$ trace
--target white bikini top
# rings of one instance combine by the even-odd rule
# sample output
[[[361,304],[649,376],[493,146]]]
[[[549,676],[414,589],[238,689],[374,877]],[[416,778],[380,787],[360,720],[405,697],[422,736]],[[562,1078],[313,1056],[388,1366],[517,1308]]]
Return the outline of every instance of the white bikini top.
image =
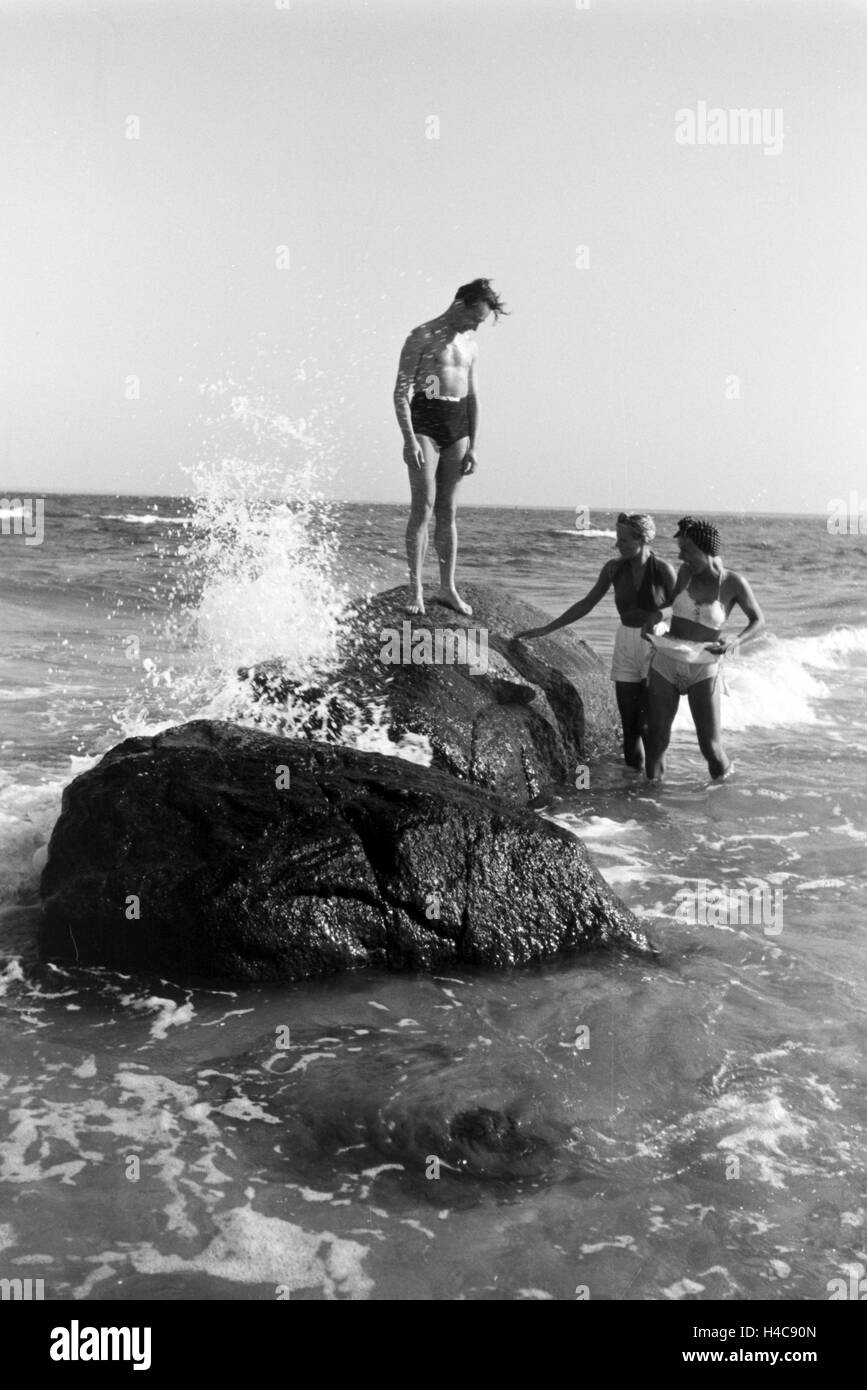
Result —
[[[726,607],[719,597],[711,603],[699,603],[691,596],[688,584],[675,598],[672,605],[672,614],[704,626],[717,632],[724,626],[727,616]],[[718,595],[721,585],[721,576],[718,575]]]

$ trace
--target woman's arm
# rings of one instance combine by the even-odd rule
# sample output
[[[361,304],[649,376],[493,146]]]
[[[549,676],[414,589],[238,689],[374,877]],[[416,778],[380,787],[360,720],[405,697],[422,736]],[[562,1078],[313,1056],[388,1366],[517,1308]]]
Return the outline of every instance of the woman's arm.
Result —
[[[665,586],[666,602],[665,607],[670,607],[678,590],[679,572],[676,572],[673,565],[666,561],[660,560],[657,556],[657,562],[664,572],[665,578]]]
[[[514,635],[516,639],[531,638],[547,635],[582,618],[596,606],[611,585],[611,562],[605,563],[593,587],[584,598],[578,601],[557,618],[542,627],[529,629]]]
[[[672,603],[679,593],[683,591],[688,585],[692,573],[688,565],[682,563],[677,572],[675,585],[672,594]]]
[[[716,654],[724,654],[736,650],[738,646],[754,639],[765,626],[765,618],[748,581],[740,575],[730,572],[732,578],[735,582],[735,593],[734,600],[741,608],[749,621],[746,627],[739,633],[727,638],[720,638],[716,643],[707,645],[706,650]]]
[[[685,587],[689,577],[688,568],[683,564],[677,573],[669,562],[660,560],[657,556],[657,563],[664,570],[666,600],[665,608],[670,608],[677,594]],[[641,632],[642,637],[646,637],[664,617],[664,609],[656,609],[649,614],[642,627]]]

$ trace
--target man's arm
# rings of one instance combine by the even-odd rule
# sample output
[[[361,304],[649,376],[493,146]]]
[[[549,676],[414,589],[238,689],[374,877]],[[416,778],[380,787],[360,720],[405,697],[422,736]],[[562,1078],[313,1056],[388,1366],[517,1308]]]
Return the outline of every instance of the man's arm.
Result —
[[[478,398],[477,394],[478,380],[478,351],[476,347],[470,364],[468,376],[468,391],[467,406],[469,425],[469,444],[468,453],[474,453],[478,421]]]
[[[407,463],[413,462],[418,467],[421,462],[421,450],[414,432],[410,411],[410,400],[414,386],[416,370],[423,351],[423,330],[415,329],[407,338],[402,349],[393,394],[393,400],[398,423],[404,440],[404,458]]]

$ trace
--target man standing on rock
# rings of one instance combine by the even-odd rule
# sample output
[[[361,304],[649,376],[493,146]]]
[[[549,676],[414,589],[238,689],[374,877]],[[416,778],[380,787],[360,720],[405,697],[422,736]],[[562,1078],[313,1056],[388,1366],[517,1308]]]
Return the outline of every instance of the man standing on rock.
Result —
[[[409,471],[412,501],[406,536],[411,595],[407,610],[411,614],[425,613],[422,578],[431,512],[435,512],[435,544],[439,560],[440,588],[434,599],[468,616],[473,610],[458,594],[455,585],[457,534],[455,519],[457,487],[462,476],[472,474],[477,466],[474,449],[478,419],[477,386],[477,344],[470,335],[493,313],[495,322],[506,310],[487,279],[477,279],[459,287],[449,308],[441,315],[415,328],[406,340],[401,353],[394,393],[395,410],[404,441],[403,456]]]

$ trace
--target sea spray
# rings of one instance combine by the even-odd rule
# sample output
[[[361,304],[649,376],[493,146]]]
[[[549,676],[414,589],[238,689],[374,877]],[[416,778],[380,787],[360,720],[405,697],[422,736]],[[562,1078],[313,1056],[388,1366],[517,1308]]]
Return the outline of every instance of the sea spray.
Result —
[[[194,501],[190,547],[191,566],[202,578],[195,618],[199,649],[222,674],[278,654],[300,680],[328,671],[336,659],[338,634],[351,596],[336,575],[339,546],[336,507],[325,495],[329,466],[308,418],[293,419],[269,407],[267,401],[222,382],[205,390],[216,415],[210,417],[207,447],[189,469]]]
[[[430,762],[429,741],[409,733],[396,742],[391,737],[385,698],[360,704],[338,689],[332,675],[351,644],[350,607],[360,596],[340,576],[338,505],[326,495],[335,469],[336,450],[328,412],[316,407],[305,417],[292,418],[258,393],[229,379],[201,388],[208,409],[203,440],[194,461],[184,467],[190,482],[192,510],[166,548],[166,562],[183,557],[162,639],[168,649],[167,662],[143,656],[140,683],[116,720],[124,735],[150,733],[193,718],[225,719],[282,733]],[[284,680],[295,683],[293,691],[272,705],[259,702],[239,672],[277,657]],[[311,714],[310,691],[321,689],[323,694]],[[340,697],[341,719],[332,717],[336,696]]]

